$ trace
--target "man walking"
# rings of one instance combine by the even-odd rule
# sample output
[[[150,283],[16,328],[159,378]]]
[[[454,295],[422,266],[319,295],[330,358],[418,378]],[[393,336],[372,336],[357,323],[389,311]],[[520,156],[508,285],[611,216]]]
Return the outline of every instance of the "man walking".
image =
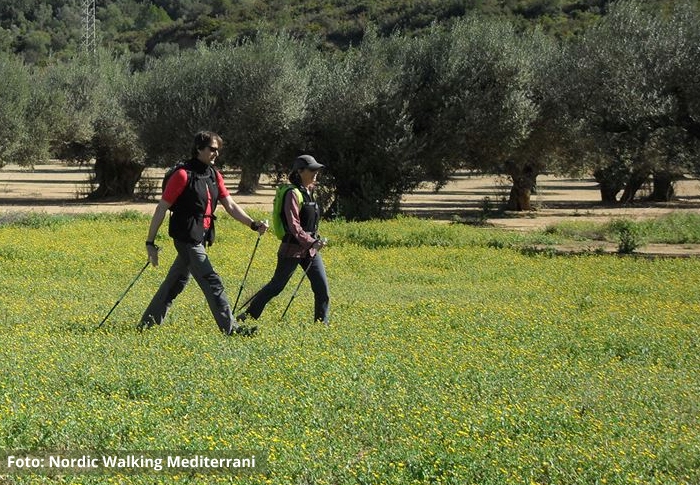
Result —
[[[146,241],[146,247],[149,260],[153,266],[158,266],[158,248],[154,242],[167,210],[171,211],[169,223],[169,234],[173,239],[177,255],[166,277],[143,314],[138,328],[143,329],[162,323],[175,298],[181,293],[192,275],[204,294],[211,312],[220,330],[227,335],[234,333],[245,336],[253,335],[257,327],[247,327],[237,324],[221,278],[213,268],[205,249],[215,241],[215,210],[219,201],[230,216],[262,235],[269,229],[266,223],[254,220],[233,200],[224,183],[222,175],[214,167],[215,160],[223,146],[222,138],[214,132],[202,131],[195,135],[191,159],[186,162],[168,178],[164,191],[151,220]]]

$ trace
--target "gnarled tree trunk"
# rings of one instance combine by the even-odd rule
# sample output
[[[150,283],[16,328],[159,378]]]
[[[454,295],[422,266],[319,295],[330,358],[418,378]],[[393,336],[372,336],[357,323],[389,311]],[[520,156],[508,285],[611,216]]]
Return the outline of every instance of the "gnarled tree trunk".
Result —
[[[98,120],[95,125],[95,133],[91,142],[95,155],[95,181],[98,185],[97,189],[88,195],[88,199],[103,199],[107,198],[120,199],[133,197],[136,185],[140,179],[145,166],[141,161],[143,157],[136,136],[129,123],[122,117],[110,117],[105,115],[102,119]]]
[[[673,198],[675,194],[675,182],[679,177],[678,175],[667,171],[661,171],[653,173],[653,190],[649,200],[659,202],[670,202]]]
[[[239,182],[237,190],[237,194],[244,195],[248,195],[255,194],[260,185],[260,180],[261,174],[260,172],[246,167],[242,167],[241,173],[241,177]]]
[[[507,205],[507,210],[516,211],[528,211],[532,209],[531,202],[531,195],[536,183],[536,179],[538,175],[538,171],[530,164],[520,165],[513,163],[507,166],[508,173],[513,183]]]
[[[634,201],[636,194],[639,190],[649,178],[649,172],[645,171],[632,171],[626,184],[622,195],[619,202],[626,203],[630,203]]]
[[[96,158],[95,169],[95,182],[99,185],[92,193],[88,195],[88,199],[94,200],[99,199],[112,198],[119,199],[133,197],[136,185],[140,179],[145,166],[140,163],[132,161],[116,161],[103,158]]]
[[[601,194],[601,199],[602,203],[612,205],[618,203],[617,194],[624,189],[627,172],[625,171],[618,170],[615,165],[605,167],[594,170],[593,175],[596,181],[599,185],[599,189]]]

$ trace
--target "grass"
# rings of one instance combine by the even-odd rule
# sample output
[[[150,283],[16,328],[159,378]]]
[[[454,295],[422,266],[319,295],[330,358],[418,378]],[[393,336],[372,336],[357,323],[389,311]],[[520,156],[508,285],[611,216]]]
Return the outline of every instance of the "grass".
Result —
[[[684,244],[700,244],[700,214],[677,212],[659,217],[636,222],[622,221],[633,225],[642,239],[647,243]],[[543,232],[554,237],[576,240],[597,240],[618,241],[620,220],[603,223],[596,223],[577,221],[570,221],[550,226]]]
[[[520,235],[503,231],[406,219],[363,223],[327,223],[321,228],[332,244],[323,251],[332,291],[332,325],[328,328],[312,324],[312,295],[304,284],[284,322],[278,321],[294,285],[268,306],[259,323],[262,332],[254,339],[225,338],[218,333],[200,291],[193,284],[178,298],[165,325],[139,335],[133,328],[175,254],[161,229],[162,268],[148,269],[99,332],[92,331],[146,261],[142,243],[149,219],[135,214],[54,221],[46,215],[29,224],[14,220],[0,229],[0,450],[121,450],[137,453],[149,450],[248,451],[266,458],[266,469],[250,476],[123,475],[3,476],[0,483],[67,483],[426,484],[431,483],[472,484],[692,484],[700,482],[700,331],[698,327],[700,260],[638,259],[588,255],[563,257],[525,256],[516,246],[563,237],[557,234]],[[234,299],[255,241],[255,234],[223,216],[210,255]],[[243,296],[251,293],[272,275],[277,241],[263,237]]]

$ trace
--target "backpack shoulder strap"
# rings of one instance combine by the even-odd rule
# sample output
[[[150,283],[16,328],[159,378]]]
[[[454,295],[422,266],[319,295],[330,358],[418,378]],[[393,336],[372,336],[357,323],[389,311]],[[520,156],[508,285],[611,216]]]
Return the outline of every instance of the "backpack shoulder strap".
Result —
[[[163,177],[161,187],[162,191],[164,191],[167,184],[169,180],[176,171],[180,169],[185,168],[185,162],[178,162],[173,166],[167,169]],[[188,176],[189,178],[189,173]]]
[[[301,191],[297,186],[291,184],[290,188],[294,193],[296,197],[298,203],[300,206],[303,202],[303,195]]]

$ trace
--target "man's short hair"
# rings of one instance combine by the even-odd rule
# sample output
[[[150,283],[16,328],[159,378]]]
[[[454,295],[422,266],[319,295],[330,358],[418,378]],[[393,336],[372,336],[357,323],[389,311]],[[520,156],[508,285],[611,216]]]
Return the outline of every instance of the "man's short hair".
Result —
[[[221,137],[216,133],[211,131],[201,131],[196,133],[194,137],[194,141],[192,153],[192,157],[196,157],[199,151],[209,146],[213,140],[217,141],[219,148],[223,148],[223,141]]]

